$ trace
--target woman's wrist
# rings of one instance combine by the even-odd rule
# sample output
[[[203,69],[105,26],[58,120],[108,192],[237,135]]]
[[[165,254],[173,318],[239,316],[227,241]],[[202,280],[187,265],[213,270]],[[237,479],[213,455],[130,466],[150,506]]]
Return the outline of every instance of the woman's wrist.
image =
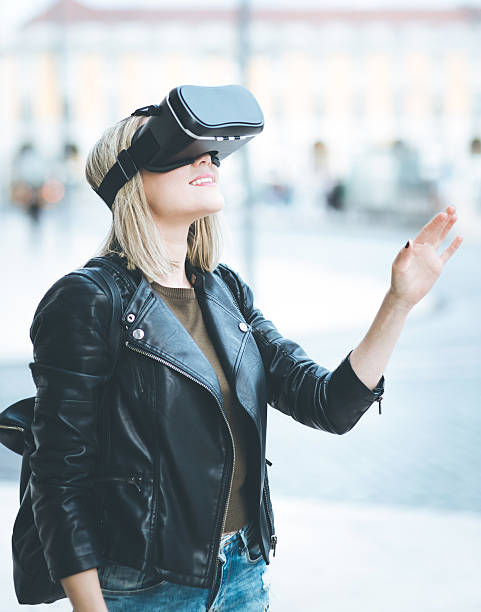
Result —
[[[108,612],[103,596],[99,581],[97,568],[92,568],[61,579],[61,583],[67,596],[72,604],[74,612]]]
[[[396,295],[391,286],[387,292],[385,298],[386,303],[394,310],[402,314],[406,315],[410,312],[414,305],[407,302],[397,295]]]

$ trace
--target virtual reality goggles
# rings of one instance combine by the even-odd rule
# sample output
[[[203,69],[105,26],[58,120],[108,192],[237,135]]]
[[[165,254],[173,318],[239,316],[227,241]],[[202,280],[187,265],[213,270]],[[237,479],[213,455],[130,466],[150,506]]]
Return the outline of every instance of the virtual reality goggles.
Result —
[[[139,169],[143,168],[152,172],[166,172],[181,166],[189,164],[205,153],[209,153],[214,164],[219,166],[221,160],[237,150],[263,130],[264,122],[262,110],[252,93],[241,85],[232,85],[209,87],[202,86],[182,85],[172,89],[161,103],[140,108],[133,112],[130,116],[141,115],[150,117],[135,133],[130,146],[119,152],[116,163],[110,168],[96,192],[106,203],[110,209],[120,188],[134,176]]]

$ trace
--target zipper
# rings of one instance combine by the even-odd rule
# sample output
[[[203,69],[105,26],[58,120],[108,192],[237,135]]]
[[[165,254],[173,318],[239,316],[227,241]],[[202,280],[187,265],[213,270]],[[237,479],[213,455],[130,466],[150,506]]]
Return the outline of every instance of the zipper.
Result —
[[[0,425],[0,429],[15,430],[23,432],[25,431],[23,427],[17,426]]]
[[[379,414],[381,414],[381,402],[383,398],[383,395],[380,396],[380,397],[375,400],[376,401],[378,402],[379,408]]]
[[[273,521],[272,521],[267,501],[266,486],[268,490],[267,479],[266,475],[263,490],[265,505],[267,516],[270,526],[271,539],[270,540],[270,548],[273,549],[273,555],[275,558],[275,554],[277,542],[277,536],[274,532]],[[265,460],[270,467],[273,463],[266,458]],[[235,390],[235,383],[237,374],[237,370],[236,372],[233,385]],[[240,403],[239,399],[236,392],[237,401]],[[251,325],[251,332],[254,328]],[[236,305],[237,307],[237,301],[235,298]],[[244,320],[246,319],[241,315]],[[267,468],[266,471],[267,474]]]
[[[267,467],[266,469],[266,473],[263,491],[266,511],[270,527],[271,537],[270,548],[273,549],[273,557],[275,557],[276,546],[277,544],[277,536],[274,531],[273,524],[270,513],[269,509],[268,500],[268,493],[269,487],[267,481]],[[269,462],[271,465],[273,463]]]
[[[277,542],[277,536],[274,532],[273,523],[270,514],[269,507],[268,507],[266,490],[267,480],[265,479],[263,491],[267,516],[270,525],[271,539],[270,544],[270,548],[273,549],[273,555],[275,558],[275,554]],[[243,320],[245,321],[245,318],[241,312],[236,298],[233,291],[231,289],[231,293],[234,299],[234,303],[238,312]],[[269,460],[265,459],[268,464],[271,465],[273,464]],[[250,326],[252,332],[254,330],[253,326]],[[228,285],[228,286],[230,290],[230,286]]]
[[[169,362],[153,354],[149,353],[130,344],[128,340],[124,342],[128,348],[139,353],[152,358],[160,362],[204,387],[214,398],[220,409],[221,413],[228,428],[232,444],[233,456],[233,463],[230,478],[229,491],[226,503],[224,509],[222,525],[218,539],[217,556],[217,564],[220,565],[221,561],[218,556],[222,534],[225,524],[227,507],[230,499],[235,461],[235,451],[233,438],[230,426],[226,418],[221,405],[217,397],[208,386],[198,380],[183,370]]]
[[[140,390],[143,395],[144,391],[142,383],[142,379],[140,371],[140,367],[136,364],[134,364],[134,369],[136,377]]]
[[[246,322],[246,320],[240,309],[237,299],[233,291],[228,283],[226,283],[227,286],[233,298],[234,305],[242,320]],[[204,292],[207,296],[210,295],[209,292],[204,291]]]
[[[132,475],[127,477],[113,476],[106,476],[96,477],[94,481],[113,481],[126,482],[135,486],[140,494],[142,491],[141,484],[143,480],[143,476],[139,475]]]

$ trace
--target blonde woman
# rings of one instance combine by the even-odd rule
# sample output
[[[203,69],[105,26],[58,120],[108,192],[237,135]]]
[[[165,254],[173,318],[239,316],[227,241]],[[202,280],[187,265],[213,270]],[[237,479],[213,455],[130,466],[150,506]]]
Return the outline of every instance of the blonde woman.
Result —
[[[60,581],[76,612],[161,610],[166,611],[268,611],[270,584],[265,572],[276,552],[277,538],[268,483],[269,460],[265,457],[267,404],[311,428],[339,435],[348,432],[375,401],[381,402],[385,368],[408,312],[429,290],[460,243],[457,237],[440,257],[435,252],[457,218],[452,207],[434,217],[394,258],[390,287],[365,338],[332,372],[316,363],[295,342],[284,337],[254,304],[252,290],[230,266],[220,262],[222,242],[219,215],[224,206],[216,151],[205,152],[166,171],[128,168],[125,153],[148,116],[131,116],[105,131],[88,156],[85,175],[96,192],[120,157],[124,183],[112,199],[112,226],[96,265],[110,264],[122,294],[123,314],[117,333],[121,335],[120,352],[113,373],[108,337],[112,308],[112,298],[91,280],[66,275],[51,287],[37,308],[31,330],[35,361],[32,368],[38,389],[32,429],[37,449],[31,457],[33,510],[51,579]],[[103,471],[98,470],[98,455],[104,457]]]

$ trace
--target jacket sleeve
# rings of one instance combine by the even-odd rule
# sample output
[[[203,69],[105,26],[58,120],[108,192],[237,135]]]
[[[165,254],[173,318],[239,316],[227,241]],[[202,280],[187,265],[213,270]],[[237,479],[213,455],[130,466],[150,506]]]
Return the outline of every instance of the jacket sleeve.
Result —
[[[101,565],[100,541],[97,532],[92,484],[92,476],[96,468],[98,444],[97,412],[112,366],[108,342],[112,308],[111,298],[91,280],[74,274],[68,274],[54,283],[41,300],[36,310],[30,330],[34,361],[29,364],[37,388],[32,425],[32,433],[36,448],[30,456],[32,509],[50,576],[53,581]]]
[[[349,432],[368,409],[384,392],[384,374],[372,391],[361,381],[352,368],[349,357],[351,350],[333,372],[318,364],[309,357],[300,345],[289,339],[282,336],[272,322],[266,319],[261,311],[255,306],[253,293],[251,289],[236,272],[223,264],[233,277],[237,300],[241,306],[246,322],[250,325],[262,358],[267,378],[268,404],[306,426],[336,434],[343,434]]]

